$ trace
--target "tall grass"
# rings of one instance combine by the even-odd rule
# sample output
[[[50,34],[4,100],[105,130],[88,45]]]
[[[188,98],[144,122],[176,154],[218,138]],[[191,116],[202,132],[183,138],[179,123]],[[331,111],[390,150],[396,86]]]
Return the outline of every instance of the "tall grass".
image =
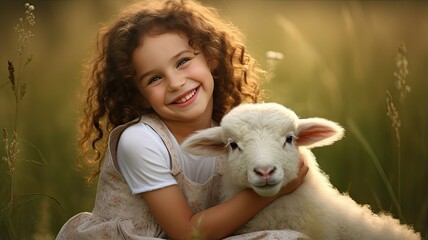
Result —
[[[360,143],[369,156],[382,180],[383,183],[398,213],[399,218],[404,221],[404,219],[399,199],[398,199],[391,183],[387,176],[386,172],[375,152],[368,141],[352,119],[349,119],[347,123],[349,127],[350,132],[355,135],[356,138]],[[380,208],[382,207],[378,200],[376,193],[373,194],[377,201]]]
[[[401,207],[401,186],[402,170],[401,147],[400,129],[401,125],[401,120],[399,116],[399,112],[394,102],[398,101],[392,95],[390,91],[386,89],[386,114],[389,118],[391,122],[391,125],[394,131],[395,138],[397,142],[397,173],[396,177],[397,181],[395,191],[384,169],[375,152],[367,140],[356,125],[356,123],[349,118],[348,123],[351,132],[352,132],[368,154],[382,180],[401,221],[402,222],[406,222]],[[404,41],[399,47],[395,62],[396,69],[393,74],[396,79],[394,83],[398,92],[401,103],[404,99],[404,98],[411,90],[410,86],[407,84],[408,66],[408,62],[406,56],[406,47]]]
[[[32,147],[38,151],[40,158],[35,160],[27,160],[27,162],[32,162],[41,165],[46,165],[45,159],[36,146],[24,138],[19,133],[20,106],[25,96],[27,89],[25,74],[25,70],[32,61],[33,56],[27,53],[31,40],[34,36],[32,29],[36,22],[34,13],[35,7],[29,3],[25,3],[25,8],[24,17],[20,18],[18,23],[14,28],[18,36],[17,41],[19,46],[17,52],[18,55],[17,72],[14,64],[11,60],[7,62],[8,66],[8,77],[11,89],[13,93],[14,113],[10,115],[13,119],[13,128],[10,132],[7,128],[3,128],[3,137],[4,155],[2,159],[7,165],[7,169],[0,169],[1,172],[6,171],[10,179],[8,199],[5,205],[0,207],[0,230],[2,239],[22,239],[22,229],[17,227],[14,215],[14,211],[21,207],[29,204],[41,197],[51,200],[55,203],[60,206],[59,202],[55,198],[43,193],[35,193],[15,194],[15,178],[16,164],[18,160],[25,160],[20,153],[24,145]]]
[[[387,115],[391,121],[392,128],[394,129],[397,143],[397,180],[398,178],[397,186],[397,190],[398,200],[401,201],[401,178],[402,174],[401,143],[400,133],[401,121],[398,108],[394,102],[400,101],[398,102],[403,103],[406,95],[410,93],[411,89],[407,82],[407,77],[409,73],[408,68],[408,61],[406,56],[407,52],[406,46],[404,42],[402,42],[398,49],[395,63],[396,69],[393,74],[396,79],[394,84],[399,95],[399,99],[393,97],[393,96],[389,90],[386,91],[386,95]]]
[[[25,13],[23,18],[19,18],[19,21],[14,28],[18,35],[18,43],[19,47],[17,51],[18,55],[18,73],[15,72],[15,67],[12,61],[8,61],[8,76],[11,88],[13,92],[15,109],[13,116],[14,122],[11,139],[9,132],[6,128],[3,128],[3,141],[5,154],[1,159],[7,163],[7,173],[10,177],[9,196],[9,200],[6,206],[2,207],[0,214],[0,219],[7,227],[9,233],[8,236],[12,238],[16,238],[17,231],[14,228],[11,218],[15,203],[18,199],[15,198],[14,189],[14,182],[15,164],[18,158],[18,154],[20,151],[20,147],[18,129],[18,118],[20,102],[23,100],[26,90],[26,85],[22,77],[25,69],[32,60],[32,55],[26,56],[26,51],[30,41],[34,36],[32,32],[32,28],[35,23],[34,6],[27,3],[25,5]]]

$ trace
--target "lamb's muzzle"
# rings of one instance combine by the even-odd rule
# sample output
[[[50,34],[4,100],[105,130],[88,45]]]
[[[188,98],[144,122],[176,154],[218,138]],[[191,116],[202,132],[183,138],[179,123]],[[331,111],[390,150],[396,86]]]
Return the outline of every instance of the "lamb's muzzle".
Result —
[[[266,184],[271,184],[271,185],[273,184],[268,181],[270,180],[270,176],[275,172],[276,168],[277,167],[255,167],[254,169],[254,173],[259,176],[265,181],[266,181]]]

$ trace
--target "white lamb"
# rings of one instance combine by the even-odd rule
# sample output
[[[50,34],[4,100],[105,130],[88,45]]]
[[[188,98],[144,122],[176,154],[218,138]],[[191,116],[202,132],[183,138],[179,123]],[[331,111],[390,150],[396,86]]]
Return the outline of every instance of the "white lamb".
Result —
[[[295,191],[275,201],[258,214],[246,225],[236,233],[244,233],[262,230],[289,229],[304,233],[312,239],[319,240],[327,239],[366,240],[375,239],[402,240],[421,239],[420,235],[414,232],[410,226],[400,225],[399,221],[388,215],[383,214],[377,215],[372,212],[367,205],[363,206],[358,204],[347,195],[343,195],[329,183],[328,177],[320,169],[310,148],[328,145],[342,138],[344,131],[342,127],[331,121],[320,118],[299,119],[295,113],[279,104],[273,103],[260,103],[258,104],[243,104],[231,110],[222,120],[220,126],[202,130],[190,136],[182,145],[183,149],[195,155],[204,155],[223,156],[226,160],[227,164],[223,179],[223,189],[224,201],[246,188],[251,188],[260,195],[267,196],[276,194],[280,188],[296,177],[299,169],[300,157],[304,157],[309,170],[302,185]]]

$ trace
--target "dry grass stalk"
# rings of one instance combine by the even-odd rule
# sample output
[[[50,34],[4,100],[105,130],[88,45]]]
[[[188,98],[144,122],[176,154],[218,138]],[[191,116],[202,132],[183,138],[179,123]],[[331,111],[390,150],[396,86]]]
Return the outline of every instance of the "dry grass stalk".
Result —
[[[30,41],[34,36],[34,35],[31,29],[35,24],[34,6],[28,3],[24,4],[25,10],[24,17],[19,19],[19,23],[14,27],[18,35],[18,56],[19,58],[18,71],[16,72],[15,66],[12,61],[8,61],[8,76],[14,96],[15,106],[14,125],[11,138],[7,129],[3,127],[3,143],[5,152],[5,156],[2,156],[2,160],[7,163],[7,173],[10,177],[10,190],[9,188],[10,195],[10,199],[5,208],[1,207],[1,213],[9,212],[9,216],[8,219],[11,219],[12,211],[14,207],[15,196],[14,191],[14,182],[15,164],[18,158],[18,154],[20,151],[20,147],[18,135],[18,120],[19,104],[26,92],[26,83],[20,82],[25,68],[32,60],[32,56],[27,57],[23,63],[22,59],[26,56],[25,52],[30,43]],[[11,234],[9,237],[13,237]]]
[[[397,165],[397,193],[399,202],[401,202],[401,141],[400,132],[401,122],[398,108],[395,103],[393,96],[390,91],[386,90],[386,95],[387,115],[391,122],[392,128],[394,129],[395,135],[397,142],[398,158]],[[396,79],[394,83],[399,96],[399,102],[402,102],[407,94],[411,93],[411,89],[407,82],[407,77],[409,73],[408,68],[407,51],[404,41],[399,46],[395,61],[396,70],[393,74]]]
[[[399,117],[399,113],[397,108],[394,103],[394,100],[390,92],[387,89],[386,94],[387,94],[386,99],[387,111],[387,115],[390,119],[391,120],[391,124],[395,132],[396,140],[397,138],[397,144],[399,148],[400,146],[400,135],[399,130],[401,126],[401,121]]]
[[[22,55],[29,44],[30,43],[30,39],[34,37],[34,35],[31,29],[35,24],[35,16],[33,12],[36,8],[34,6],[28,3],[25,3],[24,8],[25,6],[25,11],[24,18],[19,18],[19,21],[15,27],[15,30],[18,34],[18,41],[19,45],[18,52],[21,56]]]
[[[283,59],[283,55],[281,52],[271,51],[267,51],[265,54],[267,65],[267,75],[266,80],[268,81],[272,80],[275,76],[275,72],[278,62],[282,60]]]
[[[17,154],[19,153],[19,144],[17,140],[18,136],[17,132],[15,130],[13,133],[12,138],[13,139],[9,140],[8,132],[6,128],[3,128],[3,140],[5,152],[5,156],[2,156],[2,160],[6,162],[8,166],[8,172],[7,172],[9,176],[13,177],[15,170],[15,162],[17,158]]]
[[[400,95],[400,101],[402,101],[406,95],[410,93],[411,92],[411,88],[410,87],[407,83],[407,77],[409,73],[408,68],[408,61],[406,56],[407,52],[406,46],[405,46],[404,42],[402,42],[398,49],[398,52],[396,58],[396,66],[397,70],[392,74],[396,77],[395,85]]]

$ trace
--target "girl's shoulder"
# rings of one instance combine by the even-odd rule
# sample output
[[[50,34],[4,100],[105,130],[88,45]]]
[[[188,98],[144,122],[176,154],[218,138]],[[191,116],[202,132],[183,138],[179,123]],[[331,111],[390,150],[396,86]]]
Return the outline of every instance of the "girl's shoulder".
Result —
[[[162,148],[166,148],[161,138],[154,129],[145,123],[139,122],[128,127],[123,131],[119,138],[119,146],[122,146],[126,148],[131,147],[139,147],[144,146],[148,147],[153,146],[157,146]]]
[[[163,187],[175,184],[177,183],[170,173],[172,168],[169,153],[161,138],[157,134],[151,127],[144,123],[137,123],[126,128],[120,137],[117,149],[117,160],[118,170],[126,180],[131,190],[134,194],[152,190],[159,188],[159,186]]]

